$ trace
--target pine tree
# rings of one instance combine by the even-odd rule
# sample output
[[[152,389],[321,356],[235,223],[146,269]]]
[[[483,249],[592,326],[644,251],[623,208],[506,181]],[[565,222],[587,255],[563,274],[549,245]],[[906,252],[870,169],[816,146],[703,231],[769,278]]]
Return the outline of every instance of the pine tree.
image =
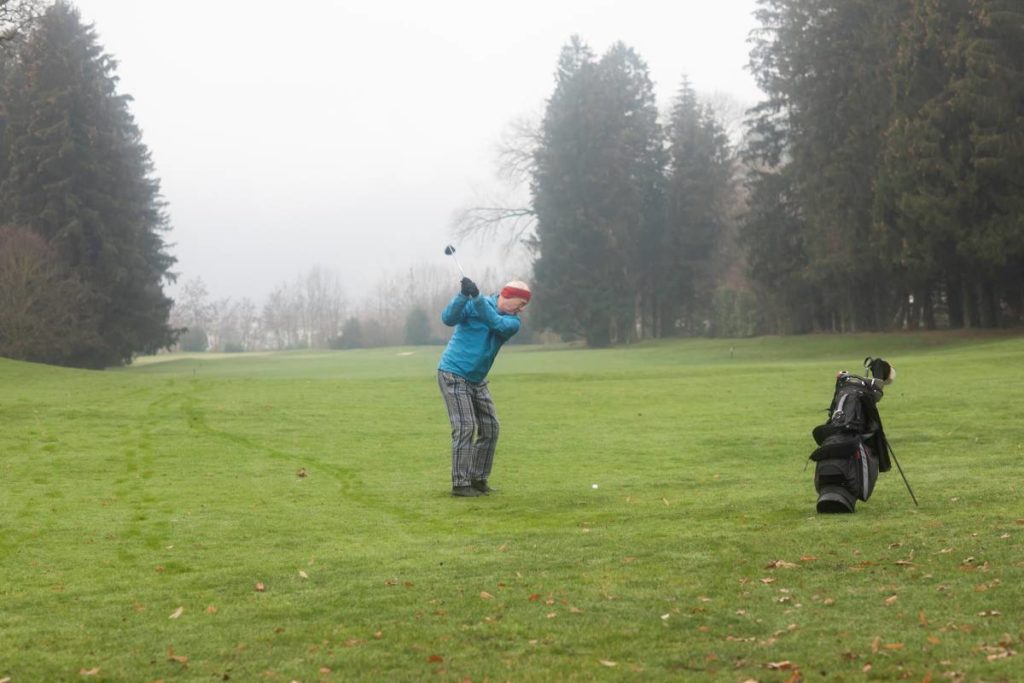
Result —
[[[128,107],[130,98],[116,92],[115,62],[103,52],[92,29],[83,25],[76,10],[61,1],[47,9],[19,50],[19,58],[8,75],[4,98],[8,105],[5,136],[9,141],[8,167],[0,191],[5,220],[27,226],[46,239],[90,291],[99,344],[81,344],[61,362],[86,367],[103,367],[129,362],[137,352],[153,352],[174,342],[168,319],[171,302],[161,289],[175,260],[166,252],[162,233],[169,228],[151,161]]]
[[[664,319],[673,327],[679,327],[690,334],[703,334],[705,322],[710,320],[715,280],[716,253],[723,243],[726,224],[726,206],[731,193],[732,161],[727,137],[710,109],[700,103],[688,80],[684,79],[672,110],[669,129],[668,218],[669,225],[661,258]]]
[[[566,336],[582,335],[594,347],[631,339],[644,310],[651,310],[655,285],[649,271],[649,259],[664,229],[662,173],[664,162],[653,89],[645,64],[632,49],[617,43],[600,60],[576,37],[561,51],[554,92],[546,108],[531,186],[537,218],[536,260],[534,268],[541,323]]]

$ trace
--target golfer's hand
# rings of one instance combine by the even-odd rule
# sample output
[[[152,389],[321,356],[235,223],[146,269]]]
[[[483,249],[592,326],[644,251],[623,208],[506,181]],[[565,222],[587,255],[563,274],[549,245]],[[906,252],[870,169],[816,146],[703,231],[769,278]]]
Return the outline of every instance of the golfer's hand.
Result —
[[[464,277],[461,281],[461,293],[468,297],[473,298],[479,295],[479,290],[476,284],[471,279]]]

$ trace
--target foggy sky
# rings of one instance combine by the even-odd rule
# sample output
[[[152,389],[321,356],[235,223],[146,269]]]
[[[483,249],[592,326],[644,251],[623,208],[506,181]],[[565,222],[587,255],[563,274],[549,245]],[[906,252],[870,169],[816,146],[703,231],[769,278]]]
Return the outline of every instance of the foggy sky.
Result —
[[[383,274],[426,262],[447,266],[442,247],[451,240],[452,213],[495,187],[495,150],[510,121],[524,117],[539,120],[554,85],[553,77],[560,48],[576,33],[600,56],[617,39],[634,48],[648,62],[661,109],[671,102],[685,73],[698,93],[727,92],[749,105],[761,97],[746,66],[755,0],[524,0],[498,3],[481,0],[291,0],[77,0],[84,23],[94,23],[102,47],[119,62],[120,92],[135,98],[131,108],[154,160],[173,228],[167,237],[178,260],[179,283],[201,276],[214,298],[247,296],[260,304],[272,288],[318,265],[338,273],[351,300],[365,297]],[[495,256],[485,244],[459,243],[459,259],[468,272]]]

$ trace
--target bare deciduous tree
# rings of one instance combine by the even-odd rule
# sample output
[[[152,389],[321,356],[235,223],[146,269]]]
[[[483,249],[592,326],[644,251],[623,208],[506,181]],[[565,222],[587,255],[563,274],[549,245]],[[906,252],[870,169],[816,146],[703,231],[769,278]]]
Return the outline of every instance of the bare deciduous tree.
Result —
[[[0,228],[0,356],[43,362],[55,362],[73,355],[74,351],[100,342],[88,320],[82,318],[88,291],[78,278],[64,270],[58,256],[41,236],[25,228],[6,226]]]

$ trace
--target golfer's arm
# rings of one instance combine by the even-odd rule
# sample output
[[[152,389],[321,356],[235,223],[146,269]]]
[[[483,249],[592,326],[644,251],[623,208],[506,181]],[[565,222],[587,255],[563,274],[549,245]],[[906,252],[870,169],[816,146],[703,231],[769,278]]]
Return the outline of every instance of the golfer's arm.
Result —
[[[460,293],[454,296],[442,313],[441,318],[443,323],[447,326],[452,327],[463,321],[465,316],[465,306],[471,299]]]
[[[520,319],[516,316],[499,315],[498,311],[479,298],[476,303],[476,310],[479,317],[483,320],[487,327],[506,340],[510,338],[517,333],[520,327]]]

